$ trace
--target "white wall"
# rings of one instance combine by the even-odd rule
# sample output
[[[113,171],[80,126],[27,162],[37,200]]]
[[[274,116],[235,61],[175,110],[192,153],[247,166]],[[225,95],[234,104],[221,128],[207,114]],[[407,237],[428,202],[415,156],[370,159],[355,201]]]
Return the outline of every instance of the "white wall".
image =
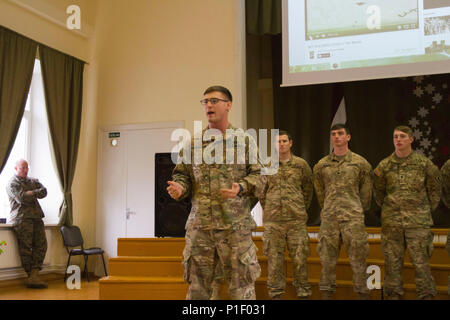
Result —
[[[6,245],[2,246],[2,254],[0,254],[0,280],[7,280],[27,276],[21,267],[20,257],[18,253],[17,241],[11,227],[0,225],[0,242],[5,241]],[[59,228],[55,226],[46,226],[47,247],[48,247],[46,256],[44,262],[42,273],[54,272],[63,273],[65,268],[68,255],[66,251],[62,245],[62,241]],[[80,261],[74,259],[74,263],[80,263]]]

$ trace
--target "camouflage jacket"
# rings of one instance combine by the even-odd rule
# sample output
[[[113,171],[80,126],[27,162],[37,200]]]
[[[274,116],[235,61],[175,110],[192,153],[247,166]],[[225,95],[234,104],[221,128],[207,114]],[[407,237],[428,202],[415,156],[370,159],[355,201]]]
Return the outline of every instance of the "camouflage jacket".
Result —
[[[375,175],[374,178],[375,198],[377,203],[382,209],[382,226],[400,226],[412,228],[417,227],[427,227],[433,224],[431,213],[438,205],[440,200],[441,190],[440,173],[437,167],[426,157],[414,151],[407,158],[398,158],[395,153],[382,160],[374,171]]]
[[[361,156],[350,151],[341,160],[333,153],[323,158],[314,166],[313,175],[314,186],[319,203],[322,208],[321,214],[321,218],[334,217],[341,221],[347,221],[357,219],[364,219],[364,212],[370,208],[372,195],[372,169],[370,164]]]
[[[280,161],[277,174],[267,176],[267,181],[265,184],[263,194],[260,200],[263,210],[263,218],[264,224],[271,223],[281,223],[293,221],[297,221],[306,224],[307,218],[307,210],[311,203],[313,194],[312,171],[308,164],[304,159],[292,155],[291,159],[284,163]]]
[[[246,229],[256,229],[256,224],[250,212],[250,199],[255,193],[256,189],[260,183],[260,175],[261,165],[257,156],[255,161],[250,162],[250,156],[249,145],[254,142],[250,137],[241,140],[234,137],[205,141],[201,138],[195,136],[191,141],[191,164],[181,163],[177,164],[173,171],[173,181],[178,182],[184,189],[179,201],[191,194],[192,207],[186,226],[207,230]],[[226,199],[221,196],[220,189],[230,189],[235,181],[243,187],[241,193],[233,199]],[[210,163],[209,154],[215,157],[215,151],[211,152],[215,143],[220,141],[223,146],[223,164]],[[233,147],[234,159],[232,164],[226,164],[227,143]],[[196,164],[194,160],[196,144],[201,147],[203,158],[202,163]],[[244,157],[242,163],[237,162],[239,155]],[[183,157],[183,150],[180,151],[179,159]],[[230,125],[228,129],[237,130]],[[203,137],[207,128],[201,133]],[[256,142],[252,145],[256,148]],[[201,141],[195,142],[196,138]]]
[[[46,197],[47,191],[45,187],[36,179],[28,177],[22,178],[15,175],[9,181],[6,189],[9,199],[11,210],[11,222],[14,224],[20,222],[21,219],[38,218],[43,218],[44,214],[37,200]],[[26,191],[33,191],[33,195],[26,195]]]
[[[445,205],[449,208],[450,208],[450,159],[442,166],[441,170],[442,182],[443,187],[442,192],[443,190],[442,198]]]

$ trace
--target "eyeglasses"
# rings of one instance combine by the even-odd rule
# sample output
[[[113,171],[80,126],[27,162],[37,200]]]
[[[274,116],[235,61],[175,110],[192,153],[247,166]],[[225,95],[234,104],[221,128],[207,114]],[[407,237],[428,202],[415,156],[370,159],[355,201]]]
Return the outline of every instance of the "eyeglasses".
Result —
[[[219,101],[228,102],[230,101],[228,100],[226,100],[218,98],[212,98],[208,99],[204,99],[200,100],[200,103],[205,106],[210,102],[212,105],[216,105]]]

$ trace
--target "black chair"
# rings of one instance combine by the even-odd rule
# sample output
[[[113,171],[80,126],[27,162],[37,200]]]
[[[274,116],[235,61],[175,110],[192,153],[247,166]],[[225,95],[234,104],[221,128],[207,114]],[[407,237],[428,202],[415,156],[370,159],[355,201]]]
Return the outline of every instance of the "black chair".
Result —
[[[87,277],[89,283],[88,260],[89,255],[101,255],[105,272],[105,276],[108,276],[107,272],[103,254],[105,251],[97,247],[86,249],[83,246],[83,240],[81,232],[78,226],[63,226],[60,228],[64,244],[69,255],[65,273],[64,281],[66,281],[67,273],[67,269],[70,264],[70,260],[72,256],[83,255],[85,264],[84,271]],[[79,248],[73,248],[75,247],[81,247]]]

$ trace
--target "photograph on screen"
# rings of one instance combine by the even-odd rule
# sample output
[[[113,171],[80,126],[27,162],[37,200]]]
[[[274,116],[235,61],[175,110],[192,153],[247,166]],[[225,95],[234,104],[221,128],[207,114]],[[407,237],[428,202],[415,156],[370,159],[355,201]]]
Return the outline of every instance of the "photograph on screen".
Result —
[[[305,28],[306,34],[306,40],[324,39],[328,38],[349,36],[356,35],[415,29],[419,28],[419,23],[418,0],[351,0],[305,0],[306,24]]]
[[[450,57],[450,9],[449,4],[443,5],[440,1],[432,0],[424,0],[424,42],[425,52],[428,56],[432,56],[436,59],[445,59]]]
[[[450,33],[450,16],[446,16],[442,17],[439,17],[425,18],[424,26],[424,30],[425,36],[435,35],[440,34]]]

